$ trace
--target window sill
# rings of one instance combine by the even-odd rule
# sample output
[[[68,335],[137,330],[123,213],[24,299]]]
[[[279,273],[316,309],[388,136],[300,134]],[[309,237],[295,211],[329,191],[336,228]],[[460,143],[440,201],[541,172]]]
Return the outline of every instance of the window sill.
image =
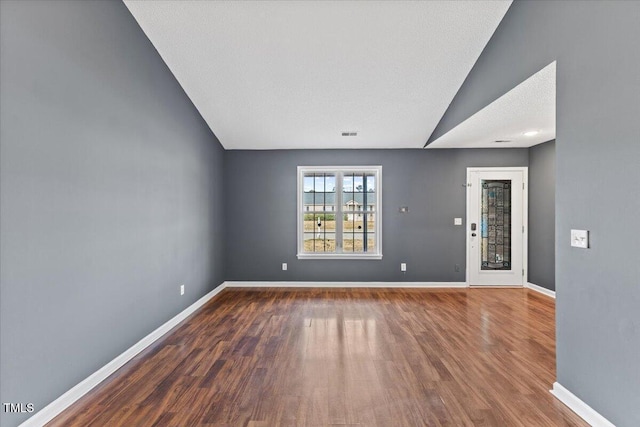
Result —
[[[381,260],[383,256],[382,254],[357,254],[359,255],[353,254],[301,254],[297,254],[297,258],[301,260],[361,260]]]

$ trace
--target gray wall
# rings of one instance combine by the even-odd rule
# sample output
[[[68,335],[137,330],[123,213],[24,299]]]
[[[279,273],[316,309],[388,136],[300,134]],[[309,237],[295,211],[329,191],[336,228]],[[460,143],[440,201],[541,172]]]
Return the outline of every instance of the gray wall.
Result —
[[[550,2],[516,1],[512,5],[434,133],[433,138],[445,132],[557,58],[556,207],[557,377],[559,382],[597,411],[620,427],[640,425],[640,371],[638,364],[640,345],[640,247],[634,234],[640,211],[638,184],[640,180],[640,59],[640,2]],[[590,230],[591,248],[584,250],[570,247],[571,228]]]
[[[225,161],[227,236],[226,280],[310,281],[465,281],[465,227],[452,225],[454,217],[465,217],[466,190],[463,186],[466,181],[466,168],[472,166],[528,166],[528,149],[486,150],[311,150],[267,151],[227,151]],[[296,260],[296,195],[297,169],[298,165],[382,165],[383,260]],[[399,214],[399,206],[409,206],[409,214]],[[400,272],[400,262],[407,262],[407,273]],[[288,271],[281,271],[281,262],[288,262]],[[460,272],[454,272],[455,263],[460,265]]]
[[[224,280],[319,280],[464,281],[464,229],[452,225],[453,216],[464,216],[464,171],[467,166],[528,165],[528,151],[443,150],[224,152],[125,7],[120,2],[2,2],[0,9],[0,339],[2,364],[0,402],[34,402],[37,411]],[[640,49],[640,2],[525,2],[515,1],[432,137],[438,137],[554,60],[558,59],[556,224],[557,342],[558,381],[620,427],[640,425],[640,371],[636,365],[640,347],[640,248],[629,233],[640,212],[637,184],[640,180]],[[383,164],[384,256],[382,261],[298,261],[295,257],[295,168],[299,164]],[[568,247],[570,228],[590,229],[592,241],[588,251]],[[0,424],[12,426],[29,416],[1,414]],[[178,298],[178,284],[187,284],[187,295]],[[398,214],[399,205],[410,205],[409,215]],[[399,262],[408,262],[408,273],[399,273]],[[281,261],[289,263],[289,272],[280,271]],[[228,242],[224,242],[225,213]],[[463,269],[454,273],[458,259]]]
[[[122,2],[33,2],[1,2],[0,16],[0,121],[0,182],[1,402],[33,402],[37,411],[82,380],[223,281],[222,256],[223,247],[222,174],[223,150]],[[0,425],[13,427],[30,415],[7,414],[1,411]],[[179,297],[180,283],[186,284],[186,296]]]
[[[529,149],[529,180],[528,221],[529,225],[528,246],[528,281],[551,290],[555,290],[555,201],[556,171],[555,140],[534,146]]]

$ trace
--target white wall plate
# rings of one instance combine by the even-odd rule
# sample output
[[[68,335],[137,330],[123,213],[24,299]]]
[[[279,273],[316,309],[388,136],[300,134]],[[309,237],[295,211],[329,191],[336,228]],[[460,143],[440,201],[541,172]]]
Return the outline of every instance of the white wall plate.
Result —
[[[571,246],[574,247],[587,249],[589,246],[588,230],[577,230],[571,229]]]

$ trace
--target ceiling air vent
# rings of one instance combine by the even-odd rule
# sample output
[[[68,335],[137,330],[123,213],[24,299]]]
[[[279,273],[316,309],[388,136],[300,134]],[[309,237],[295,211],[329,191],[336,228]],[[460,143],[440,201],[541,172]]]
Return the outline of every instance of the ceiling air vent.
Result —
[[[343,132],[340,134],[344,137],[351,136],[357,136],[357,132],[353,131],[349,131],[351,132]]]
[[[512,141],[510,140],[495,140],[492,142],[497,143],[507,143]]]

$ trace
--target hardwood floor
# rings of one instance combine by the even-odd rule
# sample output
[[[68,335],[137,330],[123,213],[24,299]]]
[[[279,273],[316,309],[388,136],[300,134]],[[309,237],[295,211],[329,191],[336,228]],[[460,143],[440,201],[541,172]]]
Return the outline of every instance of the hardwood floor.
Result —
[[[153,345],[47,425],[52,426],[324,426],[328,425],[393,426],[584,426],[588,425],[548,392],[555,378],[555,349],[554,300],[523,289],[402,290],[366,289],[289,289],[251,290],[226,289],[157,344]]]

